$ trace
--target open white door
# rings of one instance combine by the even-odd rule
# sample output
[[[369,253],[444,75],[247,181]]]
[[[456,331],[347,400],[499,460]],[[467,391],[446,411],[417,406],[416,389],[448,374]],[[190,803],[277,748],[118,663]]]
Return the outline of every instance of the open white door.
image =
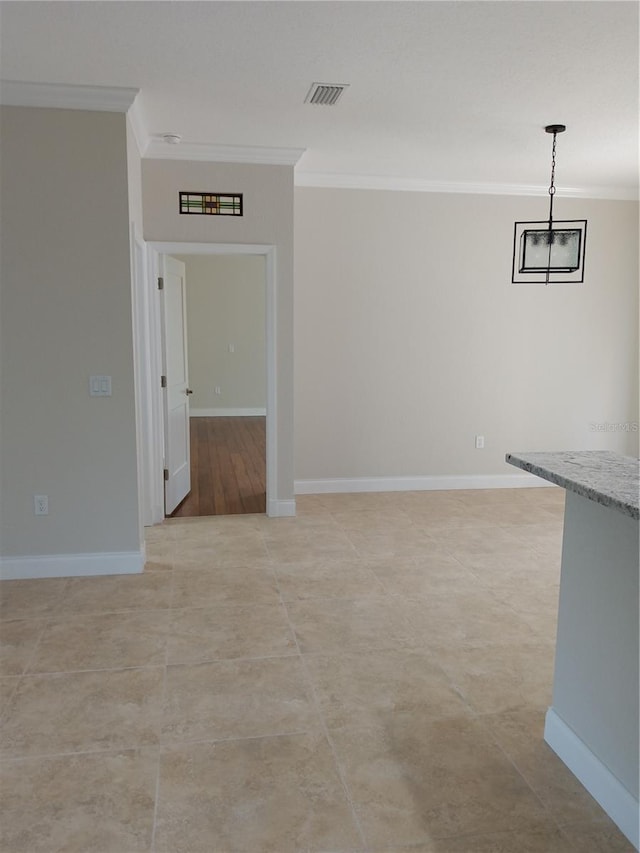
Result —
[[[163,395],[164,410],[165,464],[165,514],[170,515],[190,491],[190,454],[189,399],[190,390],[188,384],[186,293],[185,264],[166,254],[162,259],[163,279],[162,300],[162,317],[164,340],[164,354],[163,373],[166,378],[166,386]]]

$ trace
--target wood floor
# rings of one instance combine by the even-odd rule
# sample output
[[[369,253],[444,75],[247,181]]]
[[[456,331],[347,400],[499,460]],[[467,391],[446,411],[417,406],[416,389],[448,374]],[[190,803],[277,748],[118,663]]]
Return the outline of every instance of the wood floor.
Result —
[[[191,492],[170,517],[186,517],[251,513],[264,513],[266,509],[266,417],[194,417],[190,419],[191,463]]]

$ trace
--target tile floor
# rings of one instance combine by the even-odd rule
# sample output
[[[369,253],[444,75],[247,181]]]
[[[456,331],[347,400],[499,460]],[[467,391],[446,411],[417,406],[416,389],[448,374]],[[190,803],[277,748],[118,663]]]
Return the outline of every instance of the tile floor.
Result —
[[[544,713],[550,700],[564,494],[560,489],[313,496],[299,497],[296,519],[243,516],[171,521],[148,531],[148,570],[137,576],[4,582],[0,590],[2,611],[0,671],[2,787],[1,853],[138,853],[287,853],[291,851],[378,851],[388,853],[616,853],[633,849],[542,740]]]

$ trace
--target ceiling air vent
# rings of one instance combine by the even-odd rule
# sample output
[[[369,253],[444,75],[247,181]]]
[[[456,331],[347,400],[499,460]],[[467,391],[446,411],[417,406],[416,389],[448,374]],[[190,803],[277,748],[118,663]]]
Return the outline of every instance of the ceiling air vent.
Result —
[[[331,84],[313,83],[305,99],[305,103],[334,106],[342,94],[349,84]]]

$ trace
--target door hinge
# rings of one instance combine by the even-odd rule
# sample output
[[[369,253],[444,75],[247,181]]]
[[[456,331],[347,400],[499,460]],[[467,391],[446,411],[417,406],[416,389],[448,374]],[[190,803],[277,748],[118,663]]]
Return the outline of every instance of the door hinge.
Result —
[[[164,480],[167,481],[169,480],[169,470],[166,468],[164,468]]]
[[[161,375],[161,388],[166,388],[167,386],[167,379],[166,375]]]
[[[158,288],[159,290],[163,290],[164,288],[164,281],[163,277],[158,277],[157,282]]]

